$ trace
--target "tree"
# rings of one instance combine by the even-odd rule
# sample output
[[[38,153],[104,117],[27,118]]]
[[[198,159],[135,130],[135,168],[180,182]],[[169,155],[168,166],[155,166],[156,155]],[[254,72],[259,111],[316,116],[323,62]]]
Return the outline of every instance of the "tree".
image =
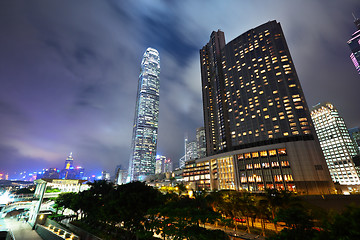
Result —
[[[287,227],[282,230],[279,234],[269,239],[293,240],[312,239],[315,237],[315,230],[313,229],[314,225],[311,217],[307,211],[300,205],[296,205],[286,208],[280,208],[275,218],[275,223],[280,221],[285,223]]]
[[[34,190],[30,190],[29,188],[22,188],[18,189],[15,193],[16,194],[33,194],[34,192]]]
[[[154,226],[154,230],[163,235],[164,240],[168,234],[174,239],[182,239],[190,237],[187,234],[189,229],[194,229],[192,228],[188,228],[194,226],[200,229],[200,223],[213,222],[220,218],[220,214],[214,212],[205,199],[206,199],[203,194],[199,194],[194,198],[190,198],[187,196],[179,196],[175,199],[172,195],[167,200],[164,205],[160,206],[156,209],[152,209],[151,213],[152,217],[152,225]]]
[[[60,193],[56,199],[55,198],[55,203],[57,207],[57,210],[60,207],[62,207],[62,215],[66,208],[70,208],[70,206],[72,199],[74,195],[74,193]]]
[[[356,239],[360,239],[360,206],[350,205],[341,213],[330,214],[329,218],[322,224],[322,228],[319,230],[318,235],[319,235],[317,239],[326,240],[335,240],[340,239],[347,240]]]
[[[275,229],[277,232],[277,225],[275,221],[276,212],[282,207],[288,206],[293,200],[293,196],[291,192],[283,190],[271,189],[266,189],[265,191],[265,195],[264,195],[267,201],[271,211],[272,221],[273,219]]]
[[[240,205],[240,210],[242,214],[242,215],[246,217],[247,229],[247,230],[250,234],[250,230],[249,221],[251,218],[252,222],[252,227],[256,216],[255,199],[253,195],[252,195],[247,192],[242,192],[239,199],[236,201],[239,201]]]
[[[262,231],[262,235],[265,236],[265,227],[266,229],[265,221],[269,219],[271,214],[271,213],[267,199],[263,198],[258,198],[256,202],[256,206],[255,208],[257,217],[260,218],[261,225]]]
[[[185,238],[191,240],[220,240],[218,239],[224,240],[229,239],[229,237],[224,231],[218,230],[208,230],[208,229],[193,225],[185,228]]]
[[[158,207],[163,201],[163,195],[157,190],[140,182],[132,182],[127,184],[118,186],[112,195],[110,195],[107,202],[109,203],[104,207],[107,218],[114,222],[122,222],[125,229],[131,232],[135,236],[147,235],[149,231],[147,222],[149,218],[147,218],[149,209]]]

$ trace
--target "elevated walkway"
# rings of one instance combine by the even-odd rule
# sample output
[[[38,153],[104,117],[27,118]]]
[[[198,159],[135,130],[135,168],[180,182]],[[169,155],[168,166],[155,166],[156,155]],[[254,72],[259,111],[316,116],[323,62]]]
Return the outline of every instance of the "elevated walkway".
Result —
[[[0,219],[0,227],[4,227],[12,232],[13,239],[20,240],[42,240],[42,239],[36,232],[32,230],[31,226],[26,222],[18,221],[14,219],[6,218],[4,219]]]

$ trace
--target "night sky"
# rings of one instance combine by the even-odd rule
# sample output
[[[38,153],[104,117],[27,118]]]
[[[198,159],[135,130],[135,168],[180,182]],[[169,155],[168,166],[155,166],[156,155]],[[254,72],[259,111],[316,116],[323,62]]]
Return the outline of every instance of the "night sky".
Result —
[[[158,153],[171,158],[176,164],[183,154],[185,133],[194,140],[196,128],[203,125],[199,51],[208,41],[212,31],[220,29],[224,31],[227,42],[248,30],[271,20],[276,20],[281,23],[309,106],[326,101],[332,102],[343,117],[349,128],[360,126],[360,79],[349,57],[350,51],[346,43],[355,29],[352,13],[360,18],[360,0],[250,1],[141,0],[51,0],[2,0],[0,5],[0,172],[9,173],[11,177],[15,171],[34,171],[52,167],[62,168],[68,153],[73,152],[75,164],[84,167],[87,175],[98,174],[103,170],[108,170],[113,176],[116,165],[120,164],[127,169],[130,155],[131,138],[140,63],[147,46],[159,50],[161,60],[160,89],[160,113],[158,143]]]

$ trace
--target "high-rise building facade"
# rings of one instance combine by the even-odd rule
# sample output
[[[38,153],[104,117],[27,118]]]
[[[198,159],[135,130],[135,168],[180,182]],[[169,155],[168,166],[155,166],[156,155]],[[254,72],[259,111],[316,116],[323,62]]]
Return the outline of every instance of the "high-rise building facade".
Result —
[[[61,170],[60,174],[60,178],[63,179],[75,179],[74,168],[73,164],[74,160],[71,152],[67,158],[66,157],[64,168]]]
[[[185,162],[186,164],[185,157],[186,159],[186,154],[180,158],[179,161],[179,168],[181,169],[185,167]]]
[[[359,74],[360,74],[360,19],[354,16],[354,24],[356,25],[357,29],[358,30],[353,33],[351,38],[347,43],[349,46],[352,53],[351,53],[350,57],[355,67]]]
[[[128,169],[123,169],[122,165],[117,165],[116,167],[115,174],[115,178],[114,180],[115,184],[120,185],[125,184],[128,176]]]
[[[250,146],[254,143],[264,142],[273,143],[274,139],[287,141],[291,138],[298,139],[313,139],[309,112],[284,36],[279,23],[272,21],[246,32],[225,45],[224,34],[220,31],[212,33],[210,42],[201,50],[202,83],[204,100],[205,127],[208,141],[208,153],[212,154]]]
[[[191,141],[186,143],[186,161],[193,160],[198,158],[198,154],[197,143],[196,141]]]
[[[350,136],[343,119],[335,107],[330,103],[325,103],[314,106],[311,115],[315,128],[318,137],[332,178],[334,182],[337,182],[343,185],[355,185],[360,184],[360,180],[353,161],[353,157],[357,155],[357,150]]]
[[[160,57],[158,51],[152,48],[148,48],[144,54],[141,64],[141,70],[139,78],[136,106],[133,129],[132,146],[132,151],[129,163],[129,181],[136,181],[138,180],[143,181],[146,175],[150,175],[155,173],[155,162],[157,146],[158,123],[159,107],[159,92],[160,84],[159,80],[160,68]]]
[[[79,166],[75,167],[74,166],[74,159],[72,153],[72,151],[67,158],[66,158],[64,167],[60,172],[60,174],[56,174],[55,172],[51,173],[50,172],[46,173],[45,171],[44,176],[50,174],[53,179],[57,178],[64,179],[83,179],[84,175],[85,169]],[[51,170],[54,171],[54,170],[55,169]],[[58,176],[58,177],[55,176],[59,175]]]
[[[166,161],[166,156],[158,155],[157,154],[156,159],[155,174],[159,174],[163,173],[164,165],[165,159]]]
[[[163,173],[167,173],[172,172],[173,168],[173,166],[172,162],[170,158],[164,160],[163,169]]]
[[[203,127],[199,127],[201,128],[197,128],[196,133],[197,151],[198,158],[201,158],[206,157],[206,145],[205,128]]]
[[[101,179],[106,181],[110,181],[111,177],[109,172],[105,171],[102,171],[102,174]]]
[[[69,169],[73,169],[73,164],[74,158],[73,160],[72,152],[71,152],[65,161],[65,164],[64,169],[69,170]]]
[[[226,44],[224,34],[220,30],[211,34],[209,42],[200,50],[204,119],[206,137],[207,157],[203,161],[210,161],[210,182],[216,183],[218,189],[244,189],[257,191],[267,188],[277,188],[310,193],[329,192],[332,185],[331,179],[318,141],[314,132],[309,112],[282,29],[279,23],[274,20],[248,31]]]
[[[355,127],[355,128],[348,129],[350,136],[354,142],[354,143],[356,146],[358,150],[359,153],[360,151],[360,129],[359,127]]]

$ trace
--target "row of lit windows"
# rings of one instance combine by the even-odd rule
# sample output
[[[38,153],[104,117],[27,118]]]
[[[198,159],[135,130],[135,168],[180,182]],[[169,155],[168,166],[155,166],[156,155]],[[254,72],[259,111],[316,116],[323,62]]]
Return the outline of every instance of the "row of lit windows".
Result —
[[[243,154],[239,154],[237,155],[237,159],[240,160],[246,158],[244,159],[254,158],[258,158],[259,156],[263,157],[270,156],[276,156],[277,152],[279,156],[283,156],[287,155],[286,149],[284,148],[282,148],[280,149],[264,150],[264,151],[248,153]]]
[[[251,183],[256,182],[262,182],[262,177],[258,175],[252,175],[254,176],[243,177],[242,176],[240,180],[242,184],[247,182]],[[285,174],[283,175],[275,175],[274,178],[274,182],[280,182],[284,181],[286,182],[290,182],[294,181],[292,175],[290,174]]]

